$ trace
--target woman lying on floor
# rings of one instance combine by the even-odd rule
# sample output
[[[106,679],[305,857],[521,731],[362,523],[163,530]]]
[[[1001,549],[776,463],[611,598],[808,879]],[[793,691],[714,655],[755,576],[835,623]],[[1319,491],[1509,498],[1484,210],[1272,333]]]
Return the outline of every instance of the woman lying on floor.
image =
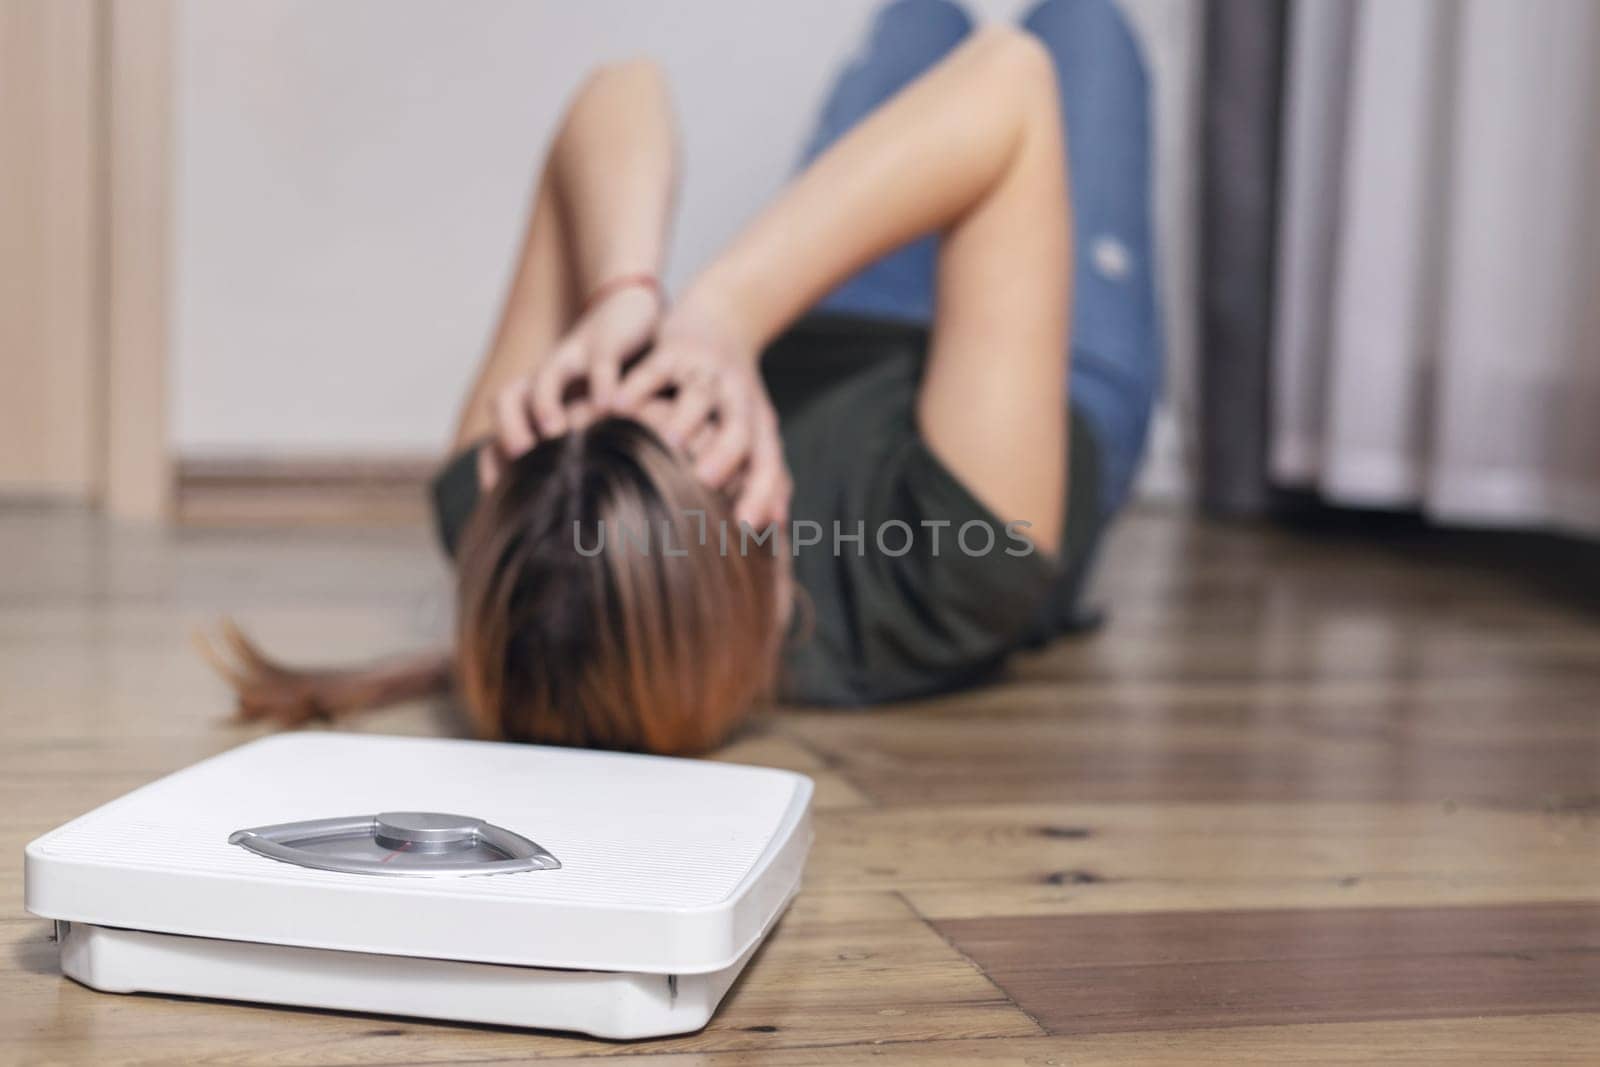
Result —
[[[458,569],[456,649],[359,671],[298,672],[270,662],[230,628],[231,675],[246,715],[295,722],[457,686],[481,736],[683,754],[716,746],[762,700],[861,705],[937,693],[983,680],[1016,648],[1070,626],[1096,534],[1123,498],[1139,451],[1156,376],[1145,220],[1143,85],[1131,39],[1105,0],[1049,0],[1018,30],[972,30],[964,15],[944,0],[902,0],[881,13],[867,55],[844,74],[804,171],[669,305],[658,283],[676,185],[673,121],[660,71],[644,62],[600,69],[577,92],[544,167],[519,267],[496,339],[466,402],[450,459],[434,485],[439,527]],[[1118,90],[1109,72],[1132,71],[1114,108],[1088,100],[1081,109],[1119,170],[1084,191],[1098,228],[1134,245],[1137,275],[1090,279],[1107,292],[1097,319],[1121,360],[1091,353],[1072,373],[1074,404],[1067,404],[1073,248],[1062,101]],[[1099,147],[1075,133],[1090,172]]]

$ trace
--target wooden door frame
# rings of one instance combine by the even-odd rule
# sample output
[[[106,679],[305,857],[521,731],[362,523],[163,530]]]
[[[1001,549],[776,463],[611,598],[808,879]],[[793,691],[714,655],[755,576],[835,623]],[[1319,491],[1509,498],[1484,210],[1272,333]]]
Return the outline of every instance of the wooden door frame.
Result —
[[[0,488],[9,498],[65,500],[93,504],[118,517],[161,521],[172,514],[173,476],[167,400],[170,336],[174,5],[173,0],[0,0],[0,268],[6,283],[0,297]]]
[[[102,0],[101,16],[105,61],[105,204],[104,475],[101,500],[107,514],[141,520],[165,520],[172,517],[175,491],[168,397],[171,350],[173,137],[176,21],[174,0]]]

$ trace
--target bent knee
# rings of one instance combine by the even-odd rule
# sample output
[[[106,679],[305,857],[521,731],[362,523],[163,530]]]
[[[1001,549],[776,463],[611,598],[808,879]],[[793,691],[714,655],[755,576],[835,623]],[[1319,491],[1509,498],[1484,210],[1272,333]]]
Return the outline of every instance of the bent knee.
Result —
[[[1054,109],[1058,95],[1055,61],[1049,49],[1034,35],[1018,28],[1004,25],[985,26],[973,34],[967,48],[971,50],[974,61],[983,67],[985,78],[1005,87],[1025,106],[1034,107],[1045,104]]]
[[[1034,87],[1040,84],[1048,84],[1053,90],[1055,73],[1053,56],[1047,47],[1034,35],[1017,27],[996,24],[983,27],[972,34],[968,47],[986,63],[993,65],[997,74]]]

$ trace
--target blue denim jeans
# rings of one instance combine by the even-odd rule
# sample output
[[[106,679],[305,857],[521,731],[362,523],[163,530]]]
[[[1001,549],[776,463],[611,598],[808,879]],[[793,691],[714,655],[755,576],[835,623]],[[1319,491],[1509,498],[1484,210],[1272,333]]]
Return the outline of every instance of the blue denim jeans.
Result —
[[[1074,407],[1089,421],[1102,457],[1103,512],[1108,516],[1125,501],[1143,452],[1151,410],[1161,382],[1162,338],[1156,291],[1151,208],[1151,126],[1148,79],[1137,43],[1113,0],[1044,0],[1025,17],[1022,26],[1042,40],[1055,59],[1068,147],[1076,244],[1069,389]],[[971,18],[951,0],[894,0],[879,11],[867,43],[833,86],[803,160],[808,162],[870,112],[960,44],[973,28]],[[931,236],[912,243],[866,267],[821,301],[818,309],[924,323],[932,320],[937,239]]]

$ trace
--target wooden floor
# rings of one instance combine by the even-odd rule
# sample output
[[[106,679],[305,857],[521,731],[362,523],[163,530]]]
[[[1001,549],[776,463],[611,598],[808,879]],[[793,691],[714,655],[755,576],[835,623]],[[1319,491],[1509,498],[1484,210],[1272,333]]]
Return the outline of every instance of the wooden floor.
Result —
[[[1025,659],[1002,685],[961,697],[871,713],[778,713],[762,719],[723,758],[800,769],[818,782],[817,841],[802,895],[707,1030],[685,1038],[632,1045],[418,1021],[91,992],[60,977],[48,925],[21,912],[22,847],[33,836],[131,788],[255,735],[226,721],[227,695],[188,650],[188,628],[229,610],[273,649],[338,660],[426,642],[447,627],[447,577],[420,529],[160,533],[110,527],[73,512],[0,512],[0,1062],[168,1064],[212,1059],[234,1064],[434,1063],[650,1055],[667,1064],[999,1063],[1600,1062],[1600,628],[1592,607],[1563,587],[1498,566],[1469,565],[1422,538],[1376,546],[1354,538],[1207,526],[1155,514],[1134,515],[1118,530],[1100,586],[1113,615],[1104,631]],[[412,707],[375,715],[348,728],[397,733],[453,732],[448,707]]]

